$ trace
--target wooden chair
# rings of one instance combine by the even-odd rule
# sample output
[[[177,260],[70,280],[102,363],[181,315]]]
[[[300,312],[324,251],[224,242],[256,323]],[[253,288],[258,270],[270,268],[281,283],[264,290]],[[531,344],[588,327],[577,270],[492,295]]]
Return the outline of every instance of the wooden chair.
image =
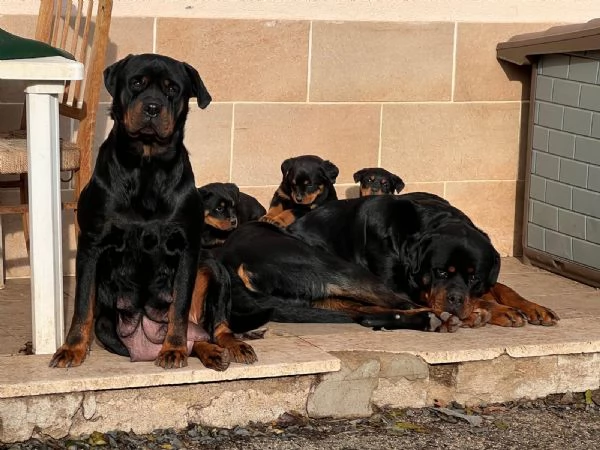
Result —
[[[63,202],[63,208],[75,209],[81,190],[89,181],[92,171],[92,150],[98,104],[103,83],[103,73],[108,42],[113,0],[41,0],[35,35],[35,39],[67,51],[84,64],[85,69],[84,80],[65,84],[65,94],[59,100],[59,114],[78,121],[77,136],[75,141],[71,142],[61,139],[61,170],[74,174],[74,201]],[[26,247],[29,252],[28,199],[27,176],[28,168],[27,155],[25,111],[21,120],[21,129],[0,134],[0,175],[13,175],[15,180],[0,181],[0,188],[19,188],[20,203],[8,205],[0,203],[0,222],[2,214],[22,214]],[[97,3],[96,14],[93,18],[94,3]],[[3,285],[4,274],[2,269],[0,281]],[[4,263],[4,255],[2,251],[0,265]]]

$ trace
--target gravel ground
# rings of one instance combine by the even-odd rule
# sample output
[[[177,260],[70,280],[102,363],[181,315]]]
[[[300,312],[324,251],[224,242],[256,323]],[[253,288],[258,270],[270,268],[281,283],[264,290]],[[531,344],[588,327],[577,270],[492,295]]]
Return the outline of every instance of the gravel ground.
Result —
[[[157,430],[148,436],[119,431],[56,440],[42,437],[18,444],[0,445],[0,449],[22,450],[37,449],[78,449],[99,448],[168,450],[183,449],[303,449],[343,450],[358,449],[446,449],[450,450],[489,449],[552,449],[571,450],[600,448],[600,390],[586,393],[555,395],[540,400],[511,402],[468,409],[454,403],[419,409],[386,409],[375,412],[371,417],[360,419],[308,419],[293,413],[287,413],[272,423],[257,423],[231,429],[208,428],[193,424],[183,430]]]

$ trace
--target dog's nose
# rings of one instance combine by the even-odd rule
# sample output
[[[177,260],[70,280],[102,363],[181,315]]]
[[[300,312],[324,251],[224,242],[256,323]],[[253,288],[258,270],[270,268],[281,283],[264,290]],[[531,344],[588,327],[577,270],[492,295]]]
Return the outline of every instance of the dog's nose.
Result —
[[[295,195],[295,199],[297,202],[301,202],[303,200],[303,196],[301,194],[297,194]]]
[[[462,303],[464,299],[463,295],[457,292],[452,292],[452,291],[447,293],[447,300],[450,304],[454,305],[458,305]]]
[[[144,111],[149,117],[153,118],[159,115],[162,106],[156,103],[149,103],[144,105]]]

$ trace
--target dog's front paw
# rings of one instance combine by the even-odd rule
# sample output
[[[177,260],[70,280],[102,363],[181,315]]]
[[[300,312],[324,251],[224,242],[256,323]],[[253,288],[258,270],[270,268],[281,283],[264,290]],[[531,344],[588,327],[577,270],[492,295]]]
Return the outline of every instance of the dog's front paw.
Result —
[[[458,317],[447,312],[443,312],[437,315],[434,313],[429,313],[430,323],[429,331],[440,332],[453,332],[457,331],[460,327],[462,323]]]
[[[500,326],[507,327],[522,327],[526,325],[528,321],[528,317],[522,312],[520,310],[502,305],[496,305],[492,311],[491,310],[492,316],[489,323]]]
[[[524,308],[518,308],[526,317],[528,322],[533,325],[552,326],[556,324],[560,319],[560,317],[554,311],[550,309],[534,303],[532,303],[530,307]]]
[[[461,327],[468,328],[477,328],[485,326],[490,320],[492,316],[491,312],[484,308],[476,308],[466,319],[462,320]]]
[[[258,219],[258,221],[270,224],[278,227],[283,229],[286,228],[286,224],[281,221],[276,218],[278,217],[273,217],[266,215]]]
[[[81,365],[87,356],[87,346],[83,345],[77,346],[71,346],[64,344],[55,352],[49,364],[49,367],[58,368],[64,368],[75,367]]]
[[[204,341],[195,342],[193,348],[195,353],[203,364],[207,368],[217,371],[224,371],[230,366],[231,358],[228,350],[215,344]]]
[[[159,366],[165,369],[187,367],[187,348],[185,347],[180,348],[174,347],[170,347],[166,348],[163,347],[155,360],[155,365]]]
[[[240,340],[234,339],[226,346],[229,352],[233,361],[236,362],[246,364],[253,364],[258,359],[252,346]]]

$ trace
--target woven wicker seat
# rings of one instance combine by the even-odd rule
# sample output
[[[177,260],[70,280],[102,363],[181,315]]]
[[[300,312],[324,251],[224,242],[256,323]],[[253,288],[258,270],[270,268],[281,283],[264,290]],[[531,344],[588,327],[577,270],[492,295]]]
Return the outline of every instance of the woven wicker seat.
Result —
[[[0,174],[22,174],[28,172],[27,145],[26,138],[26,134],[24,130],[18,130],[6,133],[0,133]],[[76,143],[72,142],[66,142],[60,138],[61,164],[61,170],[66,171],[74,171],[79,168],[80,152]]]
[[[90,179],[92,170],[92,146],[100,95],[103,84],[103,73],[108,42],[113,0],[41,0],[36,29],[35,39],[66,51],[71,54],[84,65],[84,81],[66,82],[64,95],[59,98],[59,115],[78,121],[76,142],[60,139],[61,161],[61,170],[75,173],[73,180],[74,202],[63,202],[63,207],[74,209],[81,190]],[[28,170],[25,113],[19,130],[0,133],[0,175],[16,175],[14,180],[4,178],[0,183],[0,188],[19,188],[21,204],[12,205],[0,204],[0,214],[22,214],[26,247],[29,248],[28,210],[27,203],[27,174]],[[0,268],[0,282],[4,279],[3,268]],[[94,4],[98,6],[94,14]]]

